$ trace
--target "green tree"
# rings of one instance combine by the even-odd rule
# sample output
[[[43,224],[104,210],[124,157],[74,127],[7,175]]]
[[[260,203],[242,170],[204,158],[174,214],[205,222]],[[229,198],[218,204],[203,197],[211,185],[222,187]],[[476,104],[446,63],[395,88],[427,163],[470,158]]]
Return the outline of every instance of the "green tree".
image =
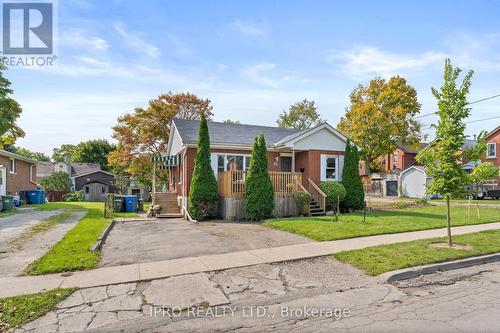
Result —
[[[55,162],[68,162],[66,163],[74,162],[76,153],[78,149],[76,145],[70,144],[62,144],[59,148],[55,148],[53,149],[52,160]]]
[[[265,218],[271,217],[274,207],[274,190],[268,171],[267,149],[264,135],[261,135],[255,138],[249,169],[246,176],[245,183],[245,192],[244,207],[246,220],[259,220]]]
[[[4,64],[0,62],[0,149],[6,144],[13,144],[17,138],[24,137],[25,133],[17,124],[16,122],[22,111],[20,105],[13,99],[9,96],[14,92],[10,87],[11,83],[8,79],[4,77],[3,72],[6,68]]]
[[[307,129],[317,125],[325,121],[321,117],[317,111],[317,108],[314,101],[309,101],[305,99],[290,106],[288,111],[283,111],[279,116],[277,123],[279,127],[286,128],[295,128],[301,130]]]
[[[49,176],[45,177],[41,179],[41,184],[43,188],[47,191],[51,191],[68,192],[71,190],[72,182],[69,175],[66,172],[60,171],[55,172]]]
[[[110,169],[108,165],[108,157],[110,153],[116,149],[116,147],[114,144],[110,144],[107,140],[99,139],[91,140],[84,142],[79,143],[75,152],[73,156],[73,162],[86,163],[98,163],[101,169],[105,171],[109,171]]]
[[[470,115],[470,110],[467,106],[467,97],[471,83],[473,71],[467,73],[459,85],[458,81],[461,70],[453,67],[449,59],[446,58],[444,70],[444,85],[438,90],[432,87],[432,92],[437,100],[439,120],[436,129],[436,138],[427,149],[421,151],[417,156],[417,161],[427,166],[427,175],[433,178],[427,189],[428,193],[442,195],[446,201],[446,212],[448,245],[452,246],[450,207],[450,199],[465,194],[467,186],[471,183],[472,179],[461,167],[462,158],[468,153],[464,153],[463,145],[465,138],[465,125],[464,120]]]
[[[210,161],[210,141],[207,122],[204,114],[202,114],[200,123],[198,141],[197,151],[195,159],[195,165],[189,192],[189,213],[196,219],[203,220],[215,216],[216,212],[217,196],[217,185]]]
[[[39,161],[50,161],[49,157],[43,153],[39,152],[34,152],[30,150],[24,148],[18,147],[11,145],[5,145],[4,148],[5,150],[34,160]]]
[[[364,197],[364,189],[361,178],[359,174],[359,153],[355,144],[351,144],[350,140],[347,140],[346,144],[343,169],[342,174],[342,183],[347,191],[346,196],[343,202],[343,207],[349,210],[352,209],[361,209],[365,206]]]
[[[395,151],[399,144],[410,146],[417,144],[420,140],[420,123],[413,117],[420,112],[421,105],[418,103],[416,90],[406,82],[404,78],[396,76],[387,81],[381,78],[375,78],[366,86],[360,85],[353,90],[350,95],[350,105],[337,126],[339,130],[351,138],[361,149],[361,158],[366,161],[369,168],[373,168],[375,159],[379,156],[389,154]]]

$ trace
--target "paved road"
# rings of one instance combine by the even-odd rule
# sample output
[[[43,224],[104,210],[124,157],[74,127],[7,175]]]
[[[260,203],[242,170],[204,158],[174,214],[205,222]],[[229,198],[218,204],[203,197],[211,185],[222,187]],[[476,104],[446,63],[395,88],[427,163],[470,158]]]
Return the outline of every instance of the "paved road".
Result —
[[[148,282],[82,289],[60,304],[57,310],[38,320],[23,327],[19,332],[151,332],[376,332],[500,332],[500,263],[491,264],[427,276],[395,285],[386,284],[330,257],[323,257],[285,263],[258,265],[208,273],[199,273]],[[172,312],[167,309],[184,308],[198,307],[199,311]]]

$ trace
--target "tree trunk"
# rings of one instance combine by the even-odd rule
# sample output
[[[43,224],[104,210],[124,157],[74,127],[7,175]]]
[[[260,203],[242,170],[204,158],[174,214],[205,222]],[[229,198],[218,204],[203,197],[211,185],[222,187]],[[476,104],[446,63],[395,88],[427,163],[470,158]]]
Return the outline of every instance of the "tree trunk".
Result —
[[[447,230],[448,244],[451,248],[452,244],[451,228],[451,224],[450,207],[450,198],[448,197],[446,197],[446,202],[447,216],[446,214],[447,222]]]

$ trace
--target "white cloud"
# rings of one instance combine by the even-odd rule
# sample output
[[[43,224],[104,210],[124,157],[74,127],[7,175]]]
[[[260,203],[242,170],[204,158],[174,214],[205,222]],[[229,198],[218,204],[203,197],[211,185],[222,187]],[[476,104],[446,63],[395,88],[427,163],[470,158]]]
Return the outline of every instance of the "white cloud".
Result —
[[[262,37],[267,35],[267,31],[266,24],[264,23],[247,22],[243,22],[239,20],[234,20],[231,24],[232,28],[233,27],[243,35],[251,37]]]
[[[336,62],[340,64],[341,70],[355,79],[362,79],[376,75],[387,77],[405,72],[425,69],[432,66],[442,65],[444,60],[448,55],[444,53],[431,51],[416,55],[411,55],[384,51],[372,46],[367,46],[363,47],[358,47],[350,51],[340,52],[330,51],[326,59],[329,62]]]
[[[108,42],[104,39],[100,37],[95,35],[91,32],[87,30],[83,29],[73,29],[61,33],[60,43],[60,47],[65,47],[82,48],[88,50],[93,50],[102,51],[107,50],[110,46]]]
[[[275,63],[265,62],[260,62],[247,67],[243,70],[243,74],[248,78],[256,82],[265,86],[276,88],[280,86],[284,83],[290,81],[303,82],[307,82],[307,79],[299,78],[297,72],[289,71],[279,70],[277,65]]]
[[[123,38],[125,45],[142,53],[143,53],[152,58],[158,58],[161,54],[159,48],[145,40],[141,33],[136,33],[128,31],[123,23],[119,22],[114,25],[115,31]]]

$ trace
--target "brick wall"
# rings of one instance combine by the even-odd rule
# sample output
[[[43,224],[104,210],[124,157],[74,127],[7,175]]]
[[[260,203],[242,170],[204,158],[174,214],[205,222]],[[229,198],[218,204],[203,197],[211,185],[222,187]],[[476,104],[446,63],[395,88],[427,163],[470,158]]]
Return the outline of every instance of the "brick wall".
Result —
[[[329,155],[344,155],[343,151],[313,150],[296,153],[295,162],[295,171],[299,172],[304,169],[302,177],[304,187],[307,183],[307,179],[309,178],[317,184],[320,182],[321,172],[321,158],[320,156],[324,154]]]
[[[10,163],[10,157],[0,156],[0,165],[3,165],[7,169],[6,173],[7,177],[6,186],[7,184],[6,190],[8,194],[16,195],[22,190],[31,190],[37,188],[36,184],[30,181],[30,169],[32,166],[33,172],[33,178],[36,174],[36,166],[28,162],[22,160],[16,159],[16,174],[9,173]]]

